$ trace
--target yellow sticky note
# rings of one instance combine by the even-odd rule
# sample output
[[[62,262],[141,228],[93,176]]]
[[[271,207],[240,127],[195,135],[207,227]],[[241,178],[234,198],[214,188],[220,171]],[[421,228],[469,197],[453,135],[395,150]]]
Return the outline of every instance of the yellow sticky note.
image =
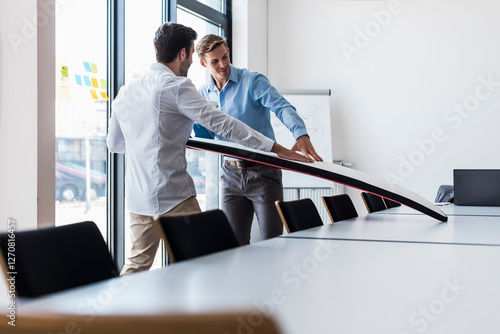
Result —
[[[92,96],[93,99],[98,100],[98,98],[97,94],[95,90],[90,90],[90,92]]]
[[[106,94],[106,92],[102,91],[101,94],[102,98],[108,101],[109,99]]]
[[[69,77],[68,70],[68,66],[62,66],[61,71],[62,76],[65,77]]]
[[[91,78],[92,87],[99,88],[98,83],[96,78]]]
[[[100,80],[101,84],[101,89],[105,89],[107,88],[106,81],[105,79],[102,79]]]
[[[91,63],[91,72],[93,73],[97,73],[97,67],[95,63]]]

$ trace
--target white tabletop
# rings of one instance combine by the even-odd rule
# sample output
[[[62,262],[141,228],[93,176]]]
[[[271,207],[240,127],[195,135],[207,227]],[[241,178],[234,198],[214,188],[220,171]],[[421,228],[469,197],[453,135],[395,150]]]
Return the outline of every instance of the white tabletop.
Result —
[[[500,277],[500,247],[464,246],[445,244],[385,243],[355,241],[338,241],[307,239],[277,238],[173,265],[157,271],[136,274],[41,298],[21,305],[19,313],[30,311],[51,311],[82,314],[90,317],[97,312],[101,314],[157,314],[181,311],[234,311],[251,307],[255,309],[254,319],[235,319],[235,334],[241,321],[247,324],[258,323],[259,312],[263,310],[275,318],[286,334],[323,333],[378,333],[382,334],[425,333],[449,333],[460,334],[500,332],[500,323],[497,319],[500,308],[500,291],[497,287]]]
[[[470,216],[495,216],[500,217],[500,206],[459,206],[452,204],[448,205],[444,205],[438,206],[446,215],[451,216],[463,215]],[[400,206],[386,210],[374,212],[371,214],[407,214],[422,215],[422,213],[406,206]]]
[[[500,246],[500,217],[492,216],[449,216],[448,222],[440,222],[425,215],[385,214],[370,214],[364,216],[318,227],[283,235],[283,237],[292,238],[348,239],[361,240],[441,243],[474,244]]]

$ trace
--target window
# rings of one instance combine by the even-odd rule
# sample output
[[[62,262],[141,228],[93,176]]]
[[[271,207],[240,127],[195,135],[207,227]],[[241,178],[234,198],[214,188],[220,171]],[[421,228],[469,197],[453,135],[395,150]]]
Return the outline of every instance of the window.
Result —
[[[56,161],[55,165],[56,173],[56,226],[87,220],[94,221],[105,237],[107,233],[106,214],[106,168],[107,154],[105,141],[107,116],[107,16],[107,4],[99,0],[73,1],[56,6]]]
[[[223,5],[224,1],[222,0],[196,0],[199,2],[211,7],[212,8],[220,12],[223,12]]]
[[[125,84],[131,81],[138,76],[144,73],[155,60],[155,53],[153,43],[153,37],[155,32],[161,23],[162,3],[160,0],[153,1],[131,0],[127,0],[125,7]],[[129,223],[130,217],[129,212],[125,206],[125,230],[125,258],[127,257],[131,247]],[[162,267],[162,252],[163,246],[160,245],[151,269],[156,269]]]
[[[188,171],[194,180],[196,188],[198,201],[202,210],[214,209],[219,207],[218,169],[220,165],[219,155],[203,151],[193,150],[188,149],[186,153],[188,164]],[[221,34],[221,27],[200,18],[181,8],[177,10],[177,22],[193,28],[198,33],[198,40],[207,34]],[[206,69],[201,66],[196,52],[193,56],[193,63],[188,72],[188,76],[198,88],[207,80],[209,73]]]

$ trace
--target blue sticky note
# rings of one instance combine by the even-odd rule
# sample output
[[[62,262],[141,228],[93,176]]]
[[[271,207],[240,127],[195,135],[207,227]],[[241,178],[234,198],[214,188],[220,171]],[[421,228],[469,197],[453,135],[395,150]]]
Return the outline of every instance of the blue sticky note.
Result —
[[[83,63],[84,65],[85,71],[90,72],[92,72],[91,66],[89,62],[84,61]]]
[[[81,75],[79,75],[75,74],[75,78],[77,83],[77,85],[83,85],[82,83],[82,79]]]
[[[85,86],[89,86],[90,87],[92,86],[90,78],[87,76],[83,76],[84,82],[85,82]]]

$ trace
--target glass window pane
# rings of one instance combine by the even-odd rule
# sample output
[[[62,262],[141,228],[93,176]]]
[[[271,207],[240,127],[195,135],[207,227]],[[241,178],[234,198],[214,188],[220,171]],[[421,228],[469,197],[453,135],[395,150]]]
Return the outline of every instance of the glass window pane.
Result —
[[[74,1],[56,6],[56,157],[56,226],[88,220],[95,222],[105,237],[107,233],[105,184],[107,151],[105,142],[107,117],[107,3],[100,0],[89,0],[87,1]]]
[[[223,12],[223,1],[225,0],[197,0],[197,1],[206,5],[220,12]]]
[[[202,210],[214,209],[219,207],[219,168],[220,162],[218,154],[195,150],[187,150],[188,171],[194,180],[197,192],[197,198],[200,204]],[[207,34],[220,34],[221,30],[218,26],[201,19],[179,8],[178,7],[177,16],[178,22],[192,28],[198,33],[198,41]],[[210,77],[209,71],[202,67],[196,52],[193,55],[193,63],[188,72],[188,76],[198,88]]]
[[[129,82],[146,71],[152,63],[156,62],[153,43],[154,33],[162,22],[162,0],[149,1],[137,0],[127,0],[125,6],[125,83]],[[130,218],[129,212],[126,207],[125,218],[125,258],[128,258],[131,247],[129,223],[130,223]],[[156,269],[162,267],[162,253],[163,245],[161,244],[155,257],[153,265],[151,269]]]
[[[217,26],[191,14],[179,8],[178,7],[177,16],[177,22],[190,27],[196,31],[198,35],[197,41],[207,34],[215,34],[219,35],[221,33],[221,29]],[[209,71],[204,68],[200,65],[199,59],[195,51],[193,55],[193,63],[188,72],[188,76],[197,87],[200,87],[206,80],[210,75]],[[196,47],[196,40],[195,45]]]
[[[162,0],[149,1],[139,0],[127,0],[125,4],[125,83],[129,82],[135,77],[144,73],[152,63],[156,62],[153,43],[154,33],[162,22]]]

